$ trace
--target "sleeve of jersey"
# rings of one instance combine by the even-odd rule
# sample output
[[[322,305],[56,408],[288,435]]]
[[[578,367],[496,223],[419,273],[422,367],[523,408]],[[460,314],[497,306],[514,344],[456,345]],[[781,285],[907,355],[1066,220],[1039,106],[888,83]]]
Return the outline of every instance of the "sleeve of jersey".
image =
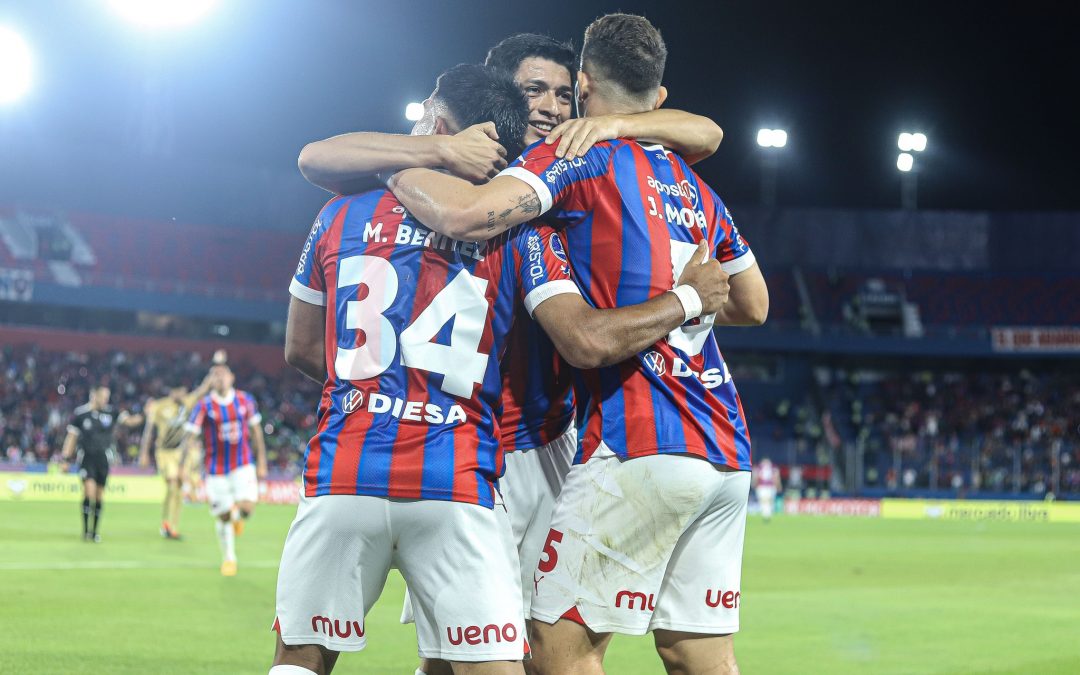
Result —
[[[585,156],[569,161],[555,157],[556,146],[540,142],[530,147],[499,175],[518,178],[533,188],[541,203],[541,213],[546,213],[555,205],[562,203],[569,196],[591,189],[596,179],[606,174],[611,148],[606,145],[592,147]]]
[[[201,400],[194,408],[191,415],[185,425],[185,430],[192,433],[198,433],[201,429],[205,414],[205,402]]]
[[[67,431],[77,436],[81,435],[81,431],[80,427],[81,421],[80,416],[77,415],[72,418],[67,427]]]
[[[250,393],[246,396],[249,408],[251,411],[251,415],[249,419],[249,425],[256,425],[263,420],[256,401]]]
[[[716,229],[717,240],[715,245],[716,257],[721,262],[721,267],[728,275],[735,275],[748,269],[755,263],[756,259],[748,244],[739,232],[729,211],[723,203],[718,201],[721,214],[719,225]]]
[[[302,301],[310,304],[326,306],[326,294],[325,281],[319,256],[320,244],[342,204],[342,198],[336,198],[325,205],[313,224],[301,253],[297,267],[289,288],[290,294]]]
[[[522,228],[515,240],[515,249],[513,258],[517,264],[517,273],[519,277],[526,310],[532,316],[534,309],[546,300],[557,295],[571,293],[580,295],[580,291],[571,276],[562,236],[549,226],[538,223],[530,223]]]

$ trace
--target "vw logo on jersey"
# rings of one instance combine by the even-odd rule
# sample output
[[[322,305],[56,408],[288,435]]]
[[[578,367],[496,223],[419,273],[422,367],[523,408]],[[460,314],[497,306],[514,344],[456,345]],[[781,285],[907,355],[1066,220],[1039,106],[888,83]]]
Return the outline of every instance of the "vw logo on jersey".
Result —
[[[557,234],[552,234],[549,239],[549,247],[550,249],[557,259],[564,263],[568,263],[565,249],[561,240]]]
[[[654,374],[661,376],[665,374],[666,370],[666,364],[662,355],[654,350],[644,356],[645,363]]]
[[[358,409],[363,404],[363,392],[359,390],[353,389],[346,394],[342,399],[341,406],[344,413],[349,414]]]

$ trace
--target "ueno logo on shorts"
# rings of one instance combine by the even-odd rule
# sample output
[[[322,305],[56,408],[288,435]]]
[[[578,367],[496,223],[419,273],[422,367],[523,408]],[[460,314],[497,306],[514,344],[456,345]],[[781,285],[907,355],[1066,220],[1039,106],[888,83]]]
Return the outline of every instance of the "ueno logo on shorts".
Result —
[[[627,590],[622,590],[617,593],[615,601],[615,607],[620,608],[624,599],[626,600],[628,609],[634,609],[655,611],[655,596],[651,593],[647,595],[641,592],[635,592]]]
[[[350,391],[342,398],[341,405],[343,411],[347,414],[351,413],[358,409],[363,404],[363,392],[355,389]]]
[[[318,633],[322,633],[330,637],[347,638],[352,636],[357,637],[364,637],[364,630],[362,621],[348,620],[341,621],[337,619],[316,615],[311,618],[312,631]]]
[[[715,589],[715,600],[713,597],[713,589],[707,589],[705,601],[707,605],[714,608],[721,606],[727,609],[738,609],[741,591],[724,591],[721,589]]]
[[[469,645],[477,645],[481,643],[502,642],[513,642],[518,638],[518,632],[516,626],[511,623],[506,623],[501,627],[495,624],[489,624],[481,628],[475,625],[463,627],[459,626],[454,628],[448,627],[446,629],[450,643],[456,646],[464,642]]]

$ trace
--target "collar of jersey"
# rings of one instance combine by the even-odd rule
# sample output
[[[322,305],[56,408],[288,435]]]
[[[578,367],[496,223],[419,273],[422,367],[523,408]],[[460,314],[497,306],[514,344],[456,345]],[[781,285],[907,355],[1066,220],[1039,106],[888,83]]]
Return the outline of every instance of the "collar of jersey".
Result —
[[[215,403],[226,405],[231,404],[235,400],[236,394],[235,389],[232,389],[226,396],[222,397],[217,394],[218,393],[213,391],[209,393],[211,398]]]

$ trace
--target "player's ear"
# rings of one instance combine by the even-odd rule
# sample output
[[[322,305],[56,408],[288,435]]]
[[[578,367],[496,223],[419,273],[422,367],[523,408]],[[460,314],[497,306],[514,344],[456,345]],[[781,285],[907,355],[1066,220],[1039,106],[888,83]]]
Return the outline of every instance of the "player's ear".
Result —
[[[589,96],[590,79],[586,72],[578,70],[577,77],[575,86],[578,103],[582,105]]]
[[[453,128],[449,121],[444,116],[435,116],[434,135],[453,135]]]
[[[654,109],[660,108],[663,104],[668,96],[667,88],[661,85],[658,90],[657,97],[654,107]]]

